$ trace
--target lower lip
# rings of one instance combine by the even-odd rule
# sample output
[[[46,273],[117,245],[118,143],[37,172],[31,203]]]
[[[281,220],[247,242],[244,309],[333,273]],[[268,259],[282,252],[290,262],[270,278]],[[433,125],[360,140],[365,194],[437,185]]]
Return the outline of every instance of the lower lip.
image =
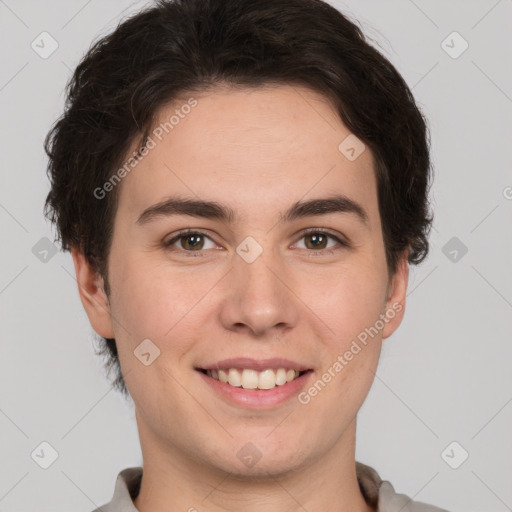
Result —
[[[270,390],[248,389],[232,386],[215,379],[197,370],[197,371],[202,378],[215,392],[228,401],[237,405],[254,409],[262,409],[269,408],[280,405],[298,394],[313,373],[313,371],[308,371],[292,381],[280,386],[276,386]]]

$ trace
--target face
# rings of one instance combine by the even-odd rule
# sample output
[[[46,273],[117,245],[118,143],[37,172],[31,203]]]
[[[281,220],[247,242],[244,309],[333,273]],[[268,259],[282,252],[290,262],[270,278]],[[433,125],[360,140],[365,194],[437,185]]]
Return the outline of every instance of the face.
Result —
[[[211,91],[193,95],[197,102],[193,108],[182,108],[187,99],[162,108],[155,127],[180,111],[179,122],[158,137],[153,131],[151,149],[122,180],[108,268],[111,296],[108,304],[98,281],[85,287],[82,298],[93,327],[102,336],[116,339],[122,370],[135,406],[142,446],[187,461],[200,461],[202,465],[241,475],[276,474],[306,466],[349,448],[357,414],[373,381],[383,339],[396,329],[403,315],[407,270],[404,258],[393,276],[388,275],[379,213],[372,155],[368,147],[357,157],[361,147],[342,143],[350,133],[325,98],[305,88],[282,86],[271,88]],[[74,252],[77,275],[86,276],[87,267]],[[299,370],[299,377],[284,384],[282,368],[290,379]],[[181,205],[176,199],[199,202]],[[249,461],[260,458],[253,467]]]

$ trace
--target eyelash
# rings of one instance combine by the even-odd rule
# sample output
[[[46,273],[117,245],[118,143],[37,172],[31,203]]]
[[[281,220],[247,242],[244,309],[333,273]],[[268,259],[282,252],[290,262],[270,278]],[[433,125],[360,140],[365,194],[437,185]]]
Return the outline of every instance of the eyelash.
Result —
[[[341,247],[326,249],[315,250],[305,249],[311,253],[311,257],[315,253],[320,253],[320,255],[332,254],[341,249],[351,247],[348,242],[333,234],[320,228],[309,228],[302,232],[299,238],[299,240],[310,234],[320,234],[332,239],[339,243]],[[187,229],[179,232],[171,239],[163,243],[164,249],[172,251],[180,251],[192,257],[203,257],[205,250],[191,251],[180,249],[172,248],[172,245],[182,237],[194,234],[201,235],[208,238],[213,241],[214,241],[207,233],[196,229]]]

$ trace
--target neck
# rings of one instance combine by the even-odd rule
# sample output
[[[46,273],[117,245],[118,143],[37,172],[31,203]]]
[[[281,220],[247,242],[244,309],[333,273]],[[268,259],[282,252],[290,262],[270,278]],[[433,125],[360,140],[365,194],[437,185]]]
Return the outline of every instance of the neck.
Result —
[[[133,500],[138,512],[172,512],[176,511],[203,512],[223,512],[231,510],[242,512],[294,512],[302,511],[317,512],[328,510],[339,512],[370,512],[374,510],[365,502],[357,481],[355,465],[355,419],[331,450],[314,461],[309,460],[301,466],[285,472],[271,473],[267,471],[265,475],[237,474],[223,471],[204,460],[193,460],[190,456],[168,446],[163,446],[139,424],[139,431],[144,459],[142,480],[139,495]]]

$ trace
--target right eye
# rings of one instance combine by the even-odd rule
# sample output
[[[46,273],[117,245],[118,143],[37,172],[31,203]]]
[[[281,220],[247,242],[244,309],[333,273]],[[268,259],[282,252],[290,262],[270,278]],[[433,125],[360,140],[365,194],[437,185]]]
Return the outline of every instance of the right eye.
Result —
[[[200,252],[200,251],[213,248],[214,247],[204,247],[205,243],[205,239],[208,239],[214,246],[215,244],[211,238],[201,231],[185,230],[178,233],[174,237],[169,240],[164,242],[164,247],[170,250],[174,250],[175,243],[180,245],[177,250],[185,252]]]

